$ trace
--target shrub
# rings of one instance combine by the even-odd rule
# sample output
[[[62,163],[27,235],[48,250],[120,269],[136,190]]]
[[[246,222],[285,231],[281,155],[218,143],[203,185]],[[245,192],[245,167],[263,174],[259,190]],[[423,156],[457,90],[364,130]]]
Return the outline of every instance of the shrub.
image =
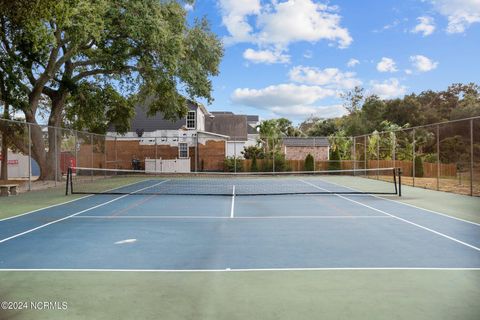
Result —
[[[420,157],[415,157],[414,165],[415,171],[415,177],[422,177],[424,176],[423,165],[423,159]],[[413,177],[413,173],[412,171],[412,175]]]
[[[227,172],[235,172],[235,168],[236,168],[236,172],[240,172],[243,171],[243,160],[232,156],[233,157],[226,157],[224,161],[224,171]],[[236,165],[235,163],[236,161]]]
[[[339,170],[341,169],[340,156],[339,149],[337,148],[331,148],[330,151],[330,160],[328,164],[328,169],[331,170]]]
[[[275,172],[280,172],[289,171],[290,169],[284,155],[278,152],[277,151],[274,155],[275,163]],[[273,159],[263,160],[262,171],[265,172],[273,172]]]
[[[314,171],[314,159],[312,155],[310,154],[308,154],[305,159],[305,163],[304,165],[305,171]]]
[[[265,156],[263,149],[259,146],[247,146],[249,147],[244,147],[244,150],[241,152],[244,158],[247,159],[255,159],[253,158],[263,159]]]
[[[284,154],[279,153],[275,153],[274,157],[275,161],[275,170],[276,172],[280,172],[289,171],[290,169],[286,160]]]
[[[258,172],[258,167],[256,157],[253,157],[252,159],[250,171],[253,172]]]

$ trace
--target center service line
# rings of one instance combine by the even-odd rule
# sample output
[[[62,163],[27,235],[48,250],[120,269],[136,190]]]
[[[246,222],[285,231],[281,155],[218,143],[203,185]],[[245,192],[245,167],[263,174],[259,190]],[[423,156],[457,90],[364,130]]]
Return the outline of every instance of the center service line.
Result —
[[[230,218],[234,219],[234,211],[235,195],[235,185],[233,185],[232,196],[231,207],[230,214]]]

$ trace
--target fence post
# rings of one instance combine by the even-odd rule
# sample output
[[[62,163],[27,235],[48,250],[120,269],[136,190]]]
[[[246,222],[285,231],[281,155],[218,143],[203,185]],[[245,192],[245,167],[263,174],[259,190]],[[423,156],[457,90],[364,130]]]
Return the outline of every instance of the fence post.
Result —
[[[74,132],[74,152],[75,162],[75,166],[78,167],[80,166],[78,156],[78,135],[76,129]]]
[[[32,184],[31,186],[32,180],[32,164],[31,145],[31,126],[28,122],[27,124],[28,132],[28,152],[29,170],[28,179],[29,177],[28,184],[28,191],[31,191],[32,189]]]
[[[233,142],[234,144],[234,171],[236,174],[237,170],[237,161],[236,146],[236,139],[235,137]]]
[[[313,168],[314,173],[316,170],[316,159],[314,154],[313,157],[314,155]],[[313,137],[313,150],[316,150],[316,139],[317,138]],[[304,169],[305,171],[305,168]]]
[[[114,148],[115,150],[114,149],[115,153],[114,151],[115,157],[115,169],[118,169],[118,165],[117,152],[117,136],[115,136]]]
[[[365,177],[367,175],[367,171],[366,170],[368,166],[367,153],[367,135],[364,135],[364,173]]]
[[[377,175],[377,180],[379,180],[379,166],[380,162],[379,164],[380,158],[380,134],[378,134],[377,145],[377,173],[376,171]]]
[[[356,154],[356,138],[354,135],[353,140],[353,165],[354,175],[356,175],[356,163],[357,159]]]
[[[415,153],[416,143],[415,139],[416,139],[415,133],[416,133],[414,128],[412,131],[412,186],[415,187],[415,178],[416,174],[415,161],[416,154]]]
[[[397,132],[393,131],[393,137],[392,135],[393,140],[392,147],[392,151],[393,167],[397,168],[396,167],[396,133]]]
[[[440,145],[439,130],[439,126],[437,123],[436,129],[437,147],[437,190],[439,190],[439,186],[440,170]]]
[[[90,134],[91,153],[91,169],[93,169],[94,165],[94,158],[93,141],[93,136],[94,135]],[[93,182],[93,170],[91,170],[91,179]]]
[[[53,185],[57,186],[58,174],[58,153],[57,138],[58,140],[57,133],[57,127],[54,127],[54,140],[55,164],[55,184]]]
[[[158,169],[157,168],[157,137],[155,137],[155,145],[154,143],[155,151],[154,149],[155,154],[154,159],[155,157],[154,161],[155,165],[154,163],[154,170],[156,175]]]
[[[107,135],[103,136],[104,142],[104,169],[108,169],[107,168],[107,136],[105,136]],[[105,170],[104,173],[105,171],[105,177],[107,172],[106,170]]]
[[[275,159],[276,151],[275,140],[276,139],[272,138],[272,169],[274,173],[275,171]]]
[[[198,164],[199,160],[198,149],[198,132],[196,132],[195,137],[195,172],[198,172]]]
[[[474,175],[473,177],[474,163],[474,149],[473,138],[474,140],[473,131],[473,119],[470,119],[470,159],[470,195],[473,196],[473,183]]]

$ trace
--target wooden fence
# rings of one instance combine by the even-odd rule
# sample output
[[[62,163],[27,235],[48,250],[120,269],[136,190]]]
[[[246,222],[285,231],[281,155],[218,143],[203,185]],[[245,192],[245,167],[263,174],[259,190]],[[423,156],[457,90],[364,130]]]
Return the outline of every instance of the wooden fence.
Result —
[[[412,176],[413,172],[413,161],[373,160],[369,160],[366,167],[370,169],[381,168],[390,168],[394,167],[401,168],[404,176]],[[429,163],[423,162],[423,177],[430,177],[432,178],[437,177],[437,168],[439,168],[440,172],[439,176],[444,177],[455,177],[457,174],[457,168],[455,164],[441,164],[437,167],[437,163]],[[286,160],[289,171],[305,171],[304,161],[300,160]],[[266,171],[266,167],[270,172],[272,169],[272,161],[264,159],[256,159],[258,171]],[[315,170],[329,170],[329,166],[333,162],[329,161],[315,161]],[[344,160],[340,162],[340,169],[345,170],[354,169],[354,160]],[[249,172],[251,171],[252,160],[248,159],[249,160],[241,160],[242,171]],[[363,161],[357,161],[356,169],[363,169],[365,164]]]

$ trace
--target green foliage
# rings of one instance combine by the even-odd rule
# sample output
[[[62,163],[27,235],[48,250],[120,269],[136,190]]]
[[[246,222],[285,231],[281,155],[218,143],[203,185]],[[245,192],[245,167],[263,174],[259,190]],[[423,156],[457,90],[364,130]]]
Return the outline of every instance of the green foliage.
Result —
[[[81,130],[88,127],[90,132],[102,134],[106,133],[110,124],[114,126],[116,131],[120,133],[124,133],[128,131],[130,124],[130,120],[134,115],[134,106],[131,99],[126,99],[119,94],[111,85],[97,86],[83,81],[79,86],[75,95],[70,98],[65,111],[66,119],[74,129]]]
[[[457,163],[462,162],[467,163],[470,159],[470,154],[469,145],[463,137],[459,135],[455,135],[444,139],[440,141],[440,161],[443,163]]]
[[[310,154],[308,154],[305,159],[305,161],[304,165],[305,171],[314,171],[314,157]]]
[[[415,177],[422,177],[424,176],[423,163],[422,157],[418,157],[420,156],[416,157],[415,158],[414,164],[415,172]],[[412,171],[412,175],[413,177],[413,173]]]
[[[347,111],[351,114],[353,114],[359,111],[361,107],[364,100],[364,89],[358,86],[357,86],[353,89],[345,93],[341,94],[341,97],[344,101],[343,105]]]
[[[277,172],[281,172],[290,171],[290,168],[283,154],[279,152],[276,152],[275,154],[269,157],[269,160],[265,159],[262,164],[262,168],[261,168],[263,172],[270,172],[274,171]],[[273,158],[275,162],[275,166],[273,166]]]
[[[340,159],[341,161],[339,149],[334,147],[330,149],[330,157],[328,165],[328,169],[331,170],[340,170],[341,168],[341,166]]]
[[[263,159],[265,156],[263,149],[259,146],[255,145],[257,146],[245,146],[243,151],[241,152],[244,158],[247,159]]]
[[[339,154],[341,159],[350,159],[351,157],[353,142],[352,138],[346,135],[346,132],[343,130],[339,130],[334,134],[330,136],[329,137],[329,142],[331,147],[337,149],[338,149]]]
[[[436,163],[437,161],[437,154],[435,153],[427,153],[429,154],[425,154],[423,157],[424,162],[431,163]]]
[[[250,171],[253,172],[258,172],[258,168],[257,159],[258,158],[254,157],[252,159]]]
[[[218,74],[223,51],[221,42],[204,19],[188,23],[183,1],[136,0],[115,1],[111,0],[90,1],[86,0],[28,1],[0,1],[1,18],[0,23],[0,74],[12,84],[10,106],[15,110],[22,110],[28,122],[36,123],[36,116],[41,110],[48,118],[48,124],[52,126],[67,126],[98,132],[104,132],[108,122],[114,124],[120,132],[126,131],[130,119],[133,115],[133,104],[148,101],[148,115],[162,112],[167,120],[184,116],[187,110],[187,99],[205,98],[208,102],[212,101],[212,86],[211,77]],[[32,133],[34,139],[39,142],[32,151],[42,171],[41,180],[52,174],[52,166],[45,166],[44,158],[54,156],[43,143],[42,132],[35,129]],[[54,137],[48,137],[48,143],[53,143]],[[26,146],[16,143],[21,150]]]
[[[300,124],[299,130],[300,130],[307,134],[307,136],[311,136],[324,137],[329,136],[336,133],[339,129],[337,125],[337,119],[328,119],[310,118]]]
[[[226,157],[224,160],[224,171],[227,172],[239,172],[243,171],[243,160],[233,156],[231,157]]]

